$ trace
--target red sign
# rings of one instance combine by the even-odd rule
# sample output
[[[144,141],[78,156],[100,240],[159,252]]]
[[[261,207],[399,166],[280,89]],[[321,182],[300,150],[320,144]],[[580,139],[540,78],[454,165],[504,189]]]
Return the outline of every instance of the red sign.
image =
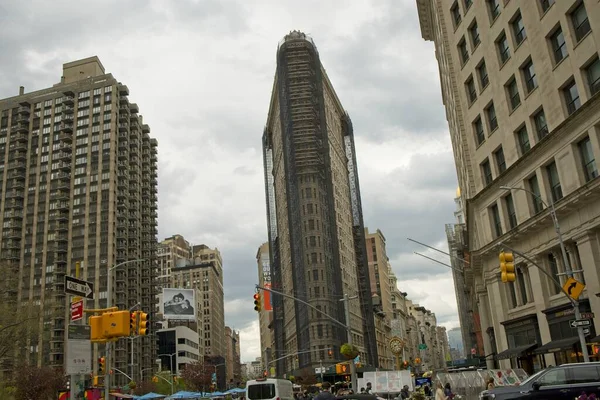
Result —
[[[83,300],[78,300],[80,301],[72,302],[71,305],[71,321],[77,321],[82,319],[83,317]]]

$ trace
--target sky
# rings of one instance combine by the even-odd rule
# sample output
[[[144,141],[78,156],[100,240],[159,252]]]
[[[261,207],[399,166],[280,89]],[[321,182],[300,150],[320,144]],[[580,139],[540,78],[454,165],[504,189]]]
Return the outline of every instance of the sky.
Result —
[[[421,38],[415,0],[292,1],[284,0],[167,0],[40,1],[2,0],[0,8],[0,98],[17,95],[21,84],[27,92],[45,88],[59,82],[63,63],[97,55],[107,71],[130,88],[129,101],[137,103],[152,136],[158,139],[159,175],[159,240],[179,233],[193,244],[204,244],[221,250],[224,266],[226,325],[240,331],[242,361],[250,361],[260,355],[258,322],[251,299],[258,276],[256,250],[267,239],[266,214],[261,139],[268,111],[276,64],[277,44],[291,29],[309,33],[317,45],[323,65],[354,126],[365,225],[372,231],[380,229],[387,239],[387,252],[402,291],[408,292],[409,298],[436,313],[438,324],[451,328],[459,325],[451,270],[412,253],[417,251],[448,263],[448,259],[407,240],[408,237],[447,250],[444,224],[454,222],[454,200],[457,182],[448,130],[440,92],[438,70],[432,43]]]

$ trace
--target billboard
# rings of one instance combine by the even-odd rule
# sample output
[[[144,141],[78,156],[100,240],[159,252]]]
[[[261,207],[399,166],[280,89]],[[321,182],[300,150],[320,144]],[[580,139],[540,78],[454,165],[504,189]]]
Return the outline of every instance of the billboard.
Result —
[[[163,288],[163,315],[165,319],[178,320],[196,320],[196,312],[195,289]]]
[[[272,305],[272,294],[269,290],[264,290],[263,293],[263,310],[267,311],[271,311],[273,310]],[[265,283],[264,286],[265,288],[269,289],[271,288],[271,284],[269,283]]]

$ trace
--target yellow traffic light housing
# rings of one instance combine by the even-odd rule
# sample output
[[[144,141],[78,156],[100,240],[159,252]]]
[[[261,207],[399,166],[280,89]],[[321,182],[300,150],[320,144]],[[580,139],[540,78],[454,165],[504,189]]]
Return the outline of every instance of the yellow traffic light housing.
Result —
[[[255,293],[254,296],[254,310],[258,312],[260,312],[262,308],[261,301],[261,297],[260,293]]]
[[[98,361],[99,361],[99,368],[98,366],[99,375],[104,375],[106,370],[105,367],[106,367],[105,362],[105,357],[100,357]]]
[[[90,326],[90,339],[92,343],[103,342],[107,340],[103,335],[103,320],[102,316],[91,316],[88,321]]]
[[[147,335],[148,333],[148,325],[149,323],[148,318],[148,314],[140,311],[138,313],[139,317],[138,326],[138,335],[143,336]]]
[[[501,277],[502,283],[514,282],[516,279],[515,269],[514,262],[514,257],[512,252],[501,252],[499,255]]]
[[[348,373],[348,364],[343,363],[340,363],[336,364],[336,374],[340,375],[344,375]]]
[[[103,333],[106,338],[115,338],[122,337],[130,335],[130,315],[129,311],[116,311],[102,314],[102,328]]]
[[[138,323],[138,311],[135,311],[130,314],[130,335],[135,335],[137,331],[138,327],[137,325]]]
[[[152,378],[152,382],[154,383],[158,383],[159,382],[159,378],[157,376],[153,376]]]

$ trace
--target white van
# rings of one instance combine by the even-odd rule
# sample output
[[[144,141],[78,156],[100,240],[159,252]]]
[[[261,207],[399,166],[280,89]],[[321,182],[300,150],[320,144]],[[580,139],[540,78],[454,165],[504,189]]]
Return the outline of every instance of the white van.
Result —
[[[291,381],[283,379],[260,378],[260,379],[246,381],[246,396],[247,400],[294,400],[293,391],[293,385]]]

